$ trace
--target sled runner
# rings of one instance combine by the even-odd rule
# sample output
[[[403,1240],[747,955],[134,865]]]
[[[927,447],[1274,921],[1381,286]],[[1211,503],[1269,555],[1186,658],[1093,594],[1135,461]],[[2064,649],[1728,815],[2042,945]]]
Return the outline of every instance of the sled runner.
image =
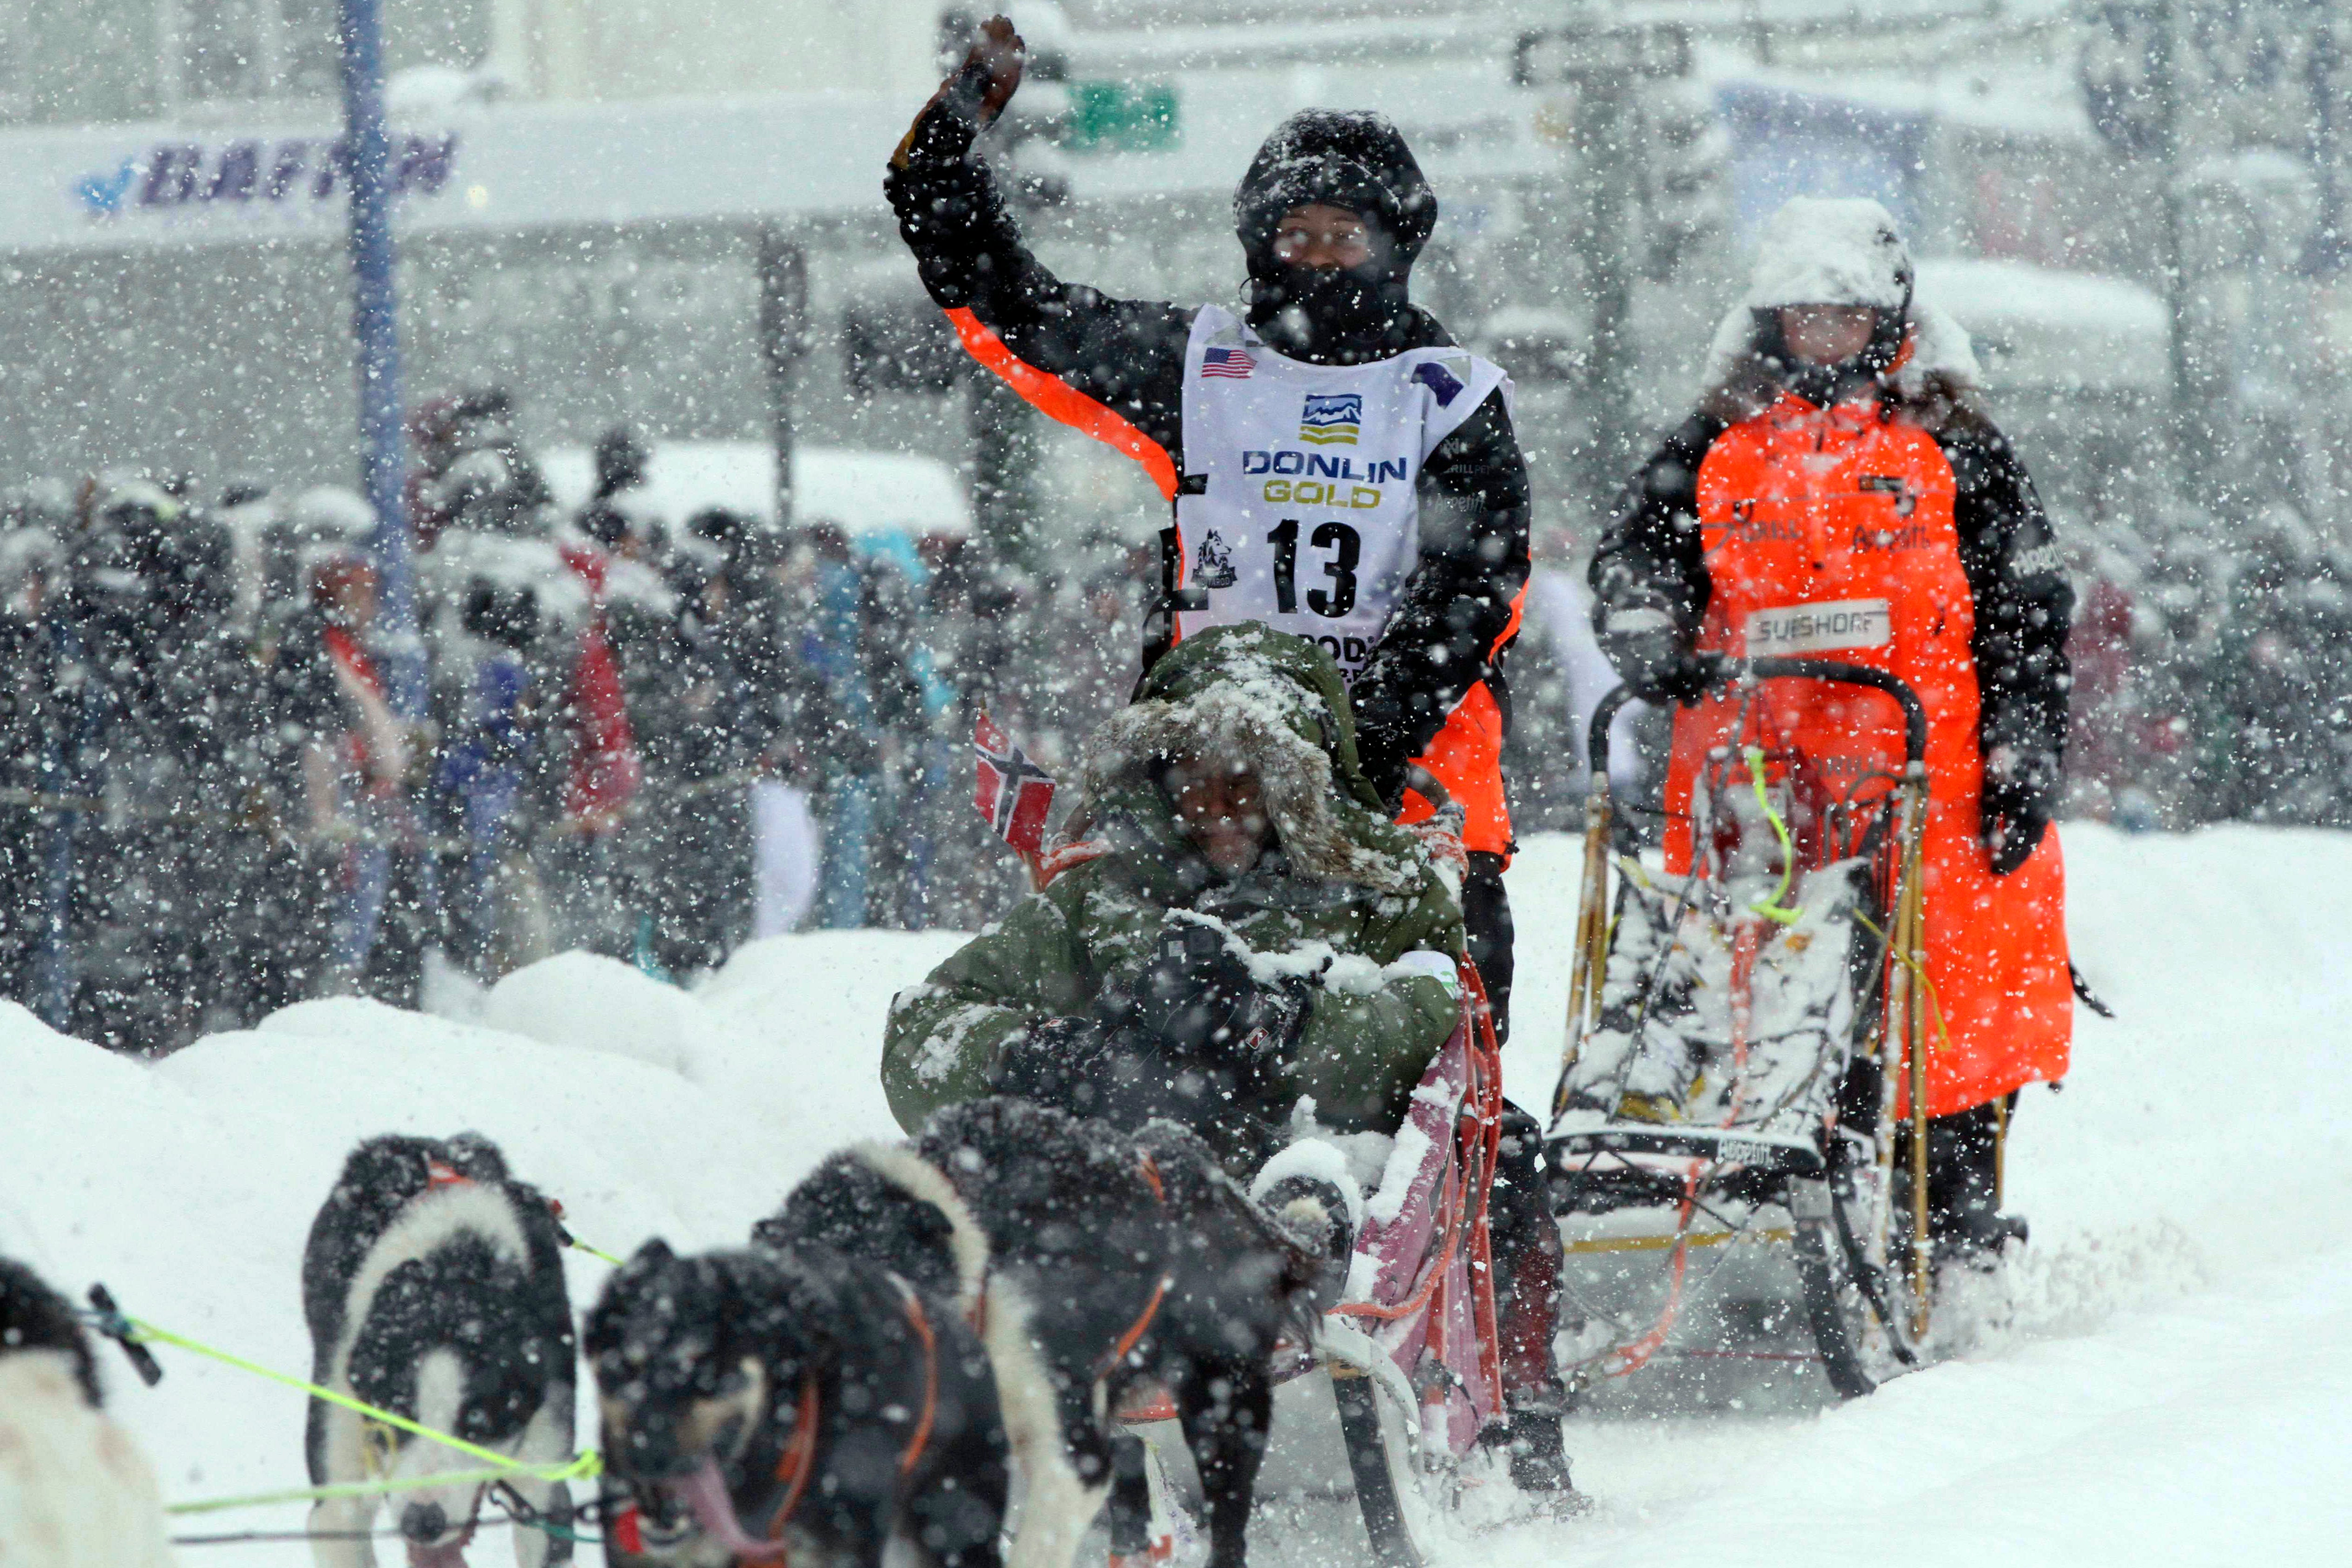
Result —
[[[1913,1357],[1927,1323],[1924,1173],[1895,1166],[1897,1079],[1917,1118],[1937,1015],[1922,966],[1920,858],[1927,791],[1925,709],[1904,682],[1877,668],[1817,659],[1765,658],[1727,669],[1732,723],[1708,751],[1690,796],[1688,872],[1670,875],[1614,849],[1607,729],[1629,694],[1621,687],[1593,714],[1583,877],[1570,983],[1567,1046],[1546,1143],[1546,1169],[1567,1252],[1561,1319],[1579,1341],[1569,1374],[1572,1390],[1637,1371],[1659,1356],[1814,1360],[1840,1397],[1857,1397]],[[1902,755],[1850,757],[1812,757],[1791,740],[1789,715],[1808,701],[1889,700],[1903,719]],[[1913,1163],[1925,1156],[1926,1138],[1910,1138]]]

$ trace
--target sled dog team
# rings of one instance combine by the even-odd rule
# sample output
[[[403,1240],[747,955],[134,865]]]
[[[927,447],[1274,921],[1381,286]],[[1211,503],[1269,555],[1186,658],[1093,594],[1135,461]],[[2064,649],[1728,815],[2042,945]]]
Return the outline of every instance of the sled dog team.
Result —
[[[563,1277],[558,1211],[481,1136],[373,1138],[352,1152],[311,1228],[301,1277],[319,1386],[534,1467],[502,1480],[476,1457],[314,1397],[305,1447],[314,1485],[389,1482],[401,1489],[319,1500],[310,1523],[321,1568],[363,1568],[378,1509],[389,1505],[414,1568],[458,1568],[476,1529],[505,1510],[546,1525],[515,1531],[522,1568],[570,1559],[573,1502],[556,1471],[571,1458],[577,1353],[584,1352],[601,1415],[608,1558],[708,1565],[808,1555],[875,1566],[894,1541],[945,1568],[994,1568],[1014,1471],[1026,1489],[1009,1556],[1015,1568],[1065,1568],[1116,1485],[1130,1535],[1148,1509],[1141,1468],[1115,1461],[1116,1414],[1135,1398],[1171,1398],[1202,1482],[1212,1563],[1238,1568],[1266,1429],[1276,1342],[1308,1344],[1334,1218],[1310,1197],[1269,1214],[1234,1184],[1198,1137],[1164,1121],[1130,1134],[1025,1101],[992,1097],[945,1110],[908,1142],[858,1144],[826,1158],[739,1247],[687,1258],[649,1240],[608,1281],[576,1341]]]
[[[572,1459],[576,1366],[583,1350],[601,1414],[607,1560],[701,1565],[819,1558],[876,1568],[894,1543],[942,1568],[996,1568],[1015,1472],[1026,1489],[1008,1555],[1016,1568],[1066,1568],[1107,1499],[1118,1492],[1115,1542],[1141,1531],[1150,1506],[1142,1464],[1116,1455],[1118,1412],[1137,1399],[1171,1398],[1202,1479],[1212,1564],[1238,1568],[1266,1429],[1277,1341],[1307,1345],[1337,1216],[1296,1194],[1277,1215],[1250,1200],[1194,1134],[1164,1121],[1130,1134],[1025,1101],[991,1097],[941,1111],[912,1141],[854,1145],[825,1159],[739,1247],[685,1258],[652,1239],[613,1275],[576,1334],[563,1276],[561,1212],[479,1135],[373,1137],[352,1152],[311,1226],[300,1275],[317,1386],[530,1468],[505,1475],[478,1457],[314,1396],[305,1434],[309,1477],[319,1489],[373,1488],[315,1501],[309,1529],[320,1568],[372,1565],[379,1510],[388,1508],[413,1568],[459,1568],[479,1527],[511,1513],[521,1568],[570,1561],[575,1505],[559,1471]],[[69,1304],[21,1266],[0,1259],[0,1539],[27,1544],[43,1568],[168,1563],[154,1481],[127,1436],[104,1418],[90,1343]]]

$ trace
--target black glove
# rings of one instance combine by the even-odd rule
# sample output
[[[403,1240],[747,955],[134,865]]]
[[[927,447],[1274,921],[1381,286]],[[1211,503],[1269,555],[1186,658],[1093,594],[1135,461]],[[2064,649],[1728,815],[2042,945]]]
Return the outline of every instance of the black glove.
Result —
[[[1359,696],[1354,714],[1360,770],[1392,812],[1401,805],[1409,765],[1420,747],[1413,745],[1402,705],[1390,692],[1382,691]]]
[[[1103,988],[1094,1012],[1106,1029],[1139,1034],[1157,1040],[1180,1058],[1197,1058],[1213,1039],[1227,1033],[1236,1010],[1255,988],[1247,967],[1221,928],[1172,915],[1163,922],[1149,957],[1129,980]]]
[[[1315,981],[1306,976],[1289,975],[1256,984],[1235,1010],[1227,1026],[1231,1037],[1223,1045],[1227,1056],[1276,1063],[1287,1058],[1304,1032],[1318,988]]]
[[[2022,866],[2037,847],[2052,819],[2063,774],[2059,757],[2042,747],[1998,744],[1985,756],[1979,810],[1979,830],[1993,873],[2005,877]]]
[[[1692,651],[1666,610],[1638,607],[1607,612],[1596,635],[1601,647],[1633,695],[1651,703],[1697,703],[1723,673],[1727,663],[1722,655]]]
[[[1009,1042],[991,1074],[991,1091],[1059,1108],[1079,1115],[1100,1115],[1102,1092],[1109,1075],[1110,1042],[1096,1020],[1080,1017],[1055,1017],[1033,1026],[1025,1035]]]
[[[1171,914],[1137,970],[1103,986],[1090,1017],[1050,1020],[1007,1050],[994,1087],[1131,1130],[1160,1116],[1176,1121],[1203,1136],[1237,1168],[1260,1163],[1278,1144],[1279,1125],[1295,1096],[1282,1066],[1307,1022],[1314,993],[1312,979],[1294,976],[1260,984],[1221,927]]]
[[[1096,1017],[1108,1032],[1150,1037],[1165,1058],[1209,1063],[1279,1055],[1297,1040],[1312,1001],[1313,981],[1299,975],[1260,984],[1220,927],[1176,915],[1164,921],[1149,959],[1127,984],[1105,988],[1096,1005]]]
[[[989,17],[963,58],[919,114],[891,159],[892,169],[903,170],[919,146],[933,162],[952,162],[962,158],[973,137],[992,124],[1019,87],[1026,64],[1025,44],[1008,19],[1000,15]]]

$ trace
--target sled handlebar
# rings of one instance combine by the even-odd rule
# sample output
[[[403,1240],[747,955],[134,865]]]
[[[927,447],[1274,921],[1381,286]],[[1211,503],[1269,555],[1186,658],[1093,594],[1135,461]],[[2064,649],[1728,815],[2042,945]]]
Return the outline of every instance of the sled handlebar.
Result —
[[[1724,660],[1708,684],[1709,689],[1742,679],[1799,679],[1871,688],[1892,697],[1903,709],[1906,726],[1906,758],[1908,764],[1924,764],[1928,724],[1923,703],[1909,685],[1891,673],[1867,666],[1832,660],[1769,656],[1747,661]],[[1587,754],[1592,773],[1606,775],[1610,761],[1609,730],[1617,714],[1634,695],[1622,683],[1604,696],[1594,710],[1588,736]]]

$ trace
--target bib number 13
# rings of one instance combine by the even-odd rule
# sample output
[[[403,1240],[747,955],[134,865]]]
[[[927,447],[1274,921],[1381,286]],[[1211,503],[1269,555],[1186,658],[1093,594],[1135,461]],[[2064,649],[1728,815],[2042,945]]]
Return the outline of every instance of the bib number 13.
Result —
[[[1323,573],[1330,581],[1329,588],[1314,587],[1306,595],[1308,609],[1326,619],[1344,616],[1355,606],[1358,586],[1356,569],[1360,559],[1361,539],[1357,530],[1339,521],[1327,521],[1316,527],[1310,537],[1311,547],[1334,552],[1323,564]],[[1283,520],[1267,536],[1275,550],[1274,576],[1277,612],[1285,615],[1297,613],[1297,561],[1300,523],[1295,520]]]

